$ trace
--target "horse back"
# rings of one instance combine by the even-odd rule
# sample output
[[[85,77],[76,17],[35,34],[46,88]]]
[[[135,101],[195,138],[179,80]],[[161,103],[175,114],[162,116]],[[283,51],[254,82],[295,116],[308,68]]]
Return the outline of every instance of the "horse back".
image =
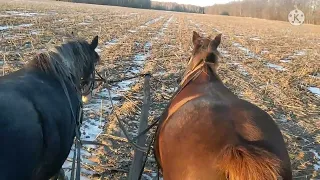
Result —
[[[0,112],[0,131],[1,137],[7,137],[1,139],[1,144],[9,144],[0,149],[1,163],[0,177],[9,177],[3,179],[48,179],[58,172],[67,156],[73,143],[75,124],[70,112],[70,106],[58,80],[40,70],[24,68],[20,70],[0,78],[0,108],[4,110]],[[73,105],[78,104],[76,93],[67,85],[70,96]],[[19,173],[10,173],[19,169]],[[74,106],[75,114],[78,107]]]
[[[31,179],[34,169],[41,160],[43,151],[43,136],[41,124],[37,119],[39,119],[38,114],[34,109],[32,103],[15,92],[5,93],[0,89],[0,135],[1,139],[0,142],[2,145],[0,149],[0,177],[5,180],[14,179]],[[19,102],[15,100],[19,98]]]
[[[246,101],[233,97],[229,93],[226,97],[221,93],[219,94],[209,93],[201,97],[189,101],[183,105],[173,114],[165,120],[158,132],[159,137],[155,147],[157,147],[156,154],[159,158],[159,162],[171,171],[180,172],[177,174],[171,174],[165,179],[176,179],[180,177],[190,178],[195,177],[202,177],[202,179],[208,179],[208,174],[211,180],[214,173],[217,179],[224,179],[225,174],[216,167],[224,160],[218,158],[227,147],[258,147],[269,152],[282,162],[282,171],[283,177],[290,177],[290,174],[284,174],[290,171],[290,162],[280,130],[270,116],[265,112],[256,106]],[[191,169],[185,171],[183,168]]]

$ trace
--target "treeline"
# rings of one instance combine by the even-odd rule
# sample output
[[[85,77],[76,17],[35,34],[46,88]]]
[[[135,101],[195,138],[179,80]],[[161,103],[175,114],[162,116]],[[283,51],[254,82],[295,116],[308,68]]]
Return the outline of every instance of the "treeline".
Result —
[[[119,6],[130,7],[139,8],[150,9],[151,7],[151,0],[56,0],[59,1],[65,1],[79,3],[97,4],[102,5],[108,5]]]
[[[248,17],[261,18],[265,19],[287,21],[288,19],[288,15],[291,11],[295,9],[295,4],[302,11],[304,12],[305,16],[305,23],[316,24],[320,24],[320,0],[244,0],[240,1],[234,1],[227,4],[220,4],[204,8],[206,14],[211,14],[226,15]]]
[[[148,9],[164,10],[171,11],[183,12],[200,13],[204,13],[204,8],[202,7],[191,5],[187,5],[175,3],[167,2],[157,2],[149,0],[56,0],[59,1],[65,1],[79,3],[97,4],[104,5],[122,6],[127,7],[141,8]]]
[[[295,9],[295,4],[301,10],[305,13],[305,23],[316,24],[320,24],[320,0],[241,0],[233,1],[229,3],[225,4],[219,4],[208,7],[201,7],[193,5],[187,5],[170,2],[159,2],[148,0],[57,0],[60,1],[67,1],[81,3],[86,3],[106,5],[111,5],[129,7],[162,10],[184,12],[226,15],[246,17],[260,18],[265,19],[287,21],[289,12]]]
[[[151,5],[152,9],[160,10],[173,11],[182,12],[199,13],[204,14],[204,7],[196,6],[194,5],[190,5],[180,4],[172,2],[162,2],[152,1]]]

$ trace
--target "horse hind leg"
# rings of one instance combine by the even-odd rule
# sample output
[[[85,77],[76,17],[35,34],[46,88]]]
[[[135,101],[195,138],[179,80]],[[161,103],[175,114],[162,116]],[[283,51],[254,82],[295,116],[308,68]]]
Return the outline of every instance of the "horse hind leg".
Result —
[[[53,177],[49,179],[51,180],[67,180],[67,178],[66,177],[63,169],[59,169],[61,170]]]

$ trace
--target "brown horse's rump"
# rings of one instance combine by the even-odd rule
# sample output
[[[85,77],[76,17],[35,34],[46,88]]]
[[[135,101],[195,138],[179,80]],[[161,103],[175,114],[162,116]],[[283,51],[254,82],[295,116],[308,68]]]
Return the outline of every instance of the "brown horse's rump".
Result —
[[[240,99],[224,86],[217,74],[218,60],[219,55],[217,48],[221,40],[221,35],[219,35],[213,40],[201,37],[196,33],[194,33],[193,40],[194,46],[193,55],[188,64],[187,69],[179,88],[163,114],[157,132],[155,146],[155,155],[163,174],[164,180],[224,180],[228,179],[233,180],[273,180],[277,179],[292,180],[292,175],[290,161],[282,135],[278,127],[269,115],[258,107],[246,101]]]

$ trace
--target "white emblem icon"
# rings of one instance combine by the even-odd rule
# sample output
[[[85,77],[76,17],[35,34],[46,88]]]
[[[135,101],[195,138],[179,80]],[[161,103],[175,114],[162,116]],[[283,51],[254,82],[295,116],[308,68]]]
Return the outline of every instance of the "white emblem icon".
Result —
[[[291,24],[297,26],[303,24],[305,20],[305,16],[303,12],[296,7],[296,9],[290,12],[288,16],[288,19]]]

